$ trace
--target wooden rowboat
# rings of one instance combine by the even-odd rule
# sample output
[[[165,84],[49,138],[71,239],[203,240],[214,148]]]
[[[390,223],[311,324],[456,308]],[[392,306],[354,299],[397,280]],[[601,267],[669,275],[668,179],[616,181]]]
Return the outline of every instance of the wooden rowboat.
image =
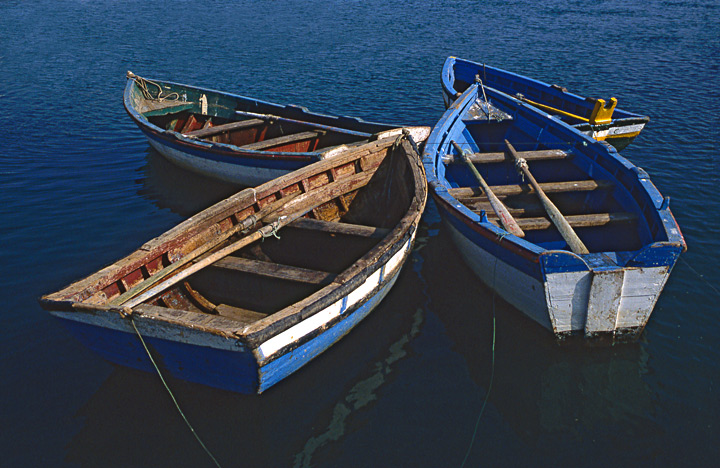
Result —
[[[189,170],[229,182],[250,186],[258,185],[330,156],[342,145],[358,145],[366,142],[376,133],[394,129],[397,125],[372,123],[351,117],[338,117],[313,113],[302,107],[291,105],[284,106],[236,95],[164,81],[146,79],[129,72],[123,100],[126,110],[155,149],[171,161]],[[413,136],[419,140],[423,130]]]
[[[606,141],[620,151],[631,143],[649,121],[649,117],[633,113],[616,107],[617,99],[613,97],[609,101],[581,96],[568,92],[566,88],[557,85],[553,85],[491,66],[450,56],[445,62],[442,73],[443,96],[447,107],[479,76],[484,86],[492,88],[515,97],[557,117],[573,126],[583,133],[597,140]]]
[[[83,343],[112,362],[146,370],[153,369],[137,335],[142,336],[166,372],[185,380],[245,393],[262,392],[300,368],[346,334],[377,305],[390,290],[410,252],[427,197],[426,181],[419,155],[409,132],[400,129],[379,134],[374,141],[343,149],[334,156],[257,187],[244,190],[194,216],[115,263],[59,291],[40,298],[41,305],[65,324]]]
[[[647,173],[620,156],[614,148],[594,140],[541,111],[503,93],[474,83],[452,103],[430,135],[423,157],[431,193],[461,255],[478,276],[509,303],[560,336],[576,332],[591,336],[603,334],[636,334],[644,328],[675,262],[687,245],[669,208],[669,203],[653,185]]]

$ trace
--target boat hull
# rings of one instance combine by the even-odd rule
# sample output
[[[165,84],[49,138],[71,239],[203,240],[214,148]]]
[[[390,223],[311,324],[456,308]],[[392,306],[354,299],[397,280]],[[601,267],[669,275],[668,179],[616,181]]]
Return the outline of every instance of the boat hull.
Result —
[[[463,93],[444,114],[429,137],[423,156],[429,186],[443,221],[464,260],[479,278],[512,305],[557,335],[582,334],[589,337],[599,335],[635,335],[644,328],[673,267],[686,245],[669,207],[669,199],[664,198],[650,180],[647,173],[620,156],[614,148],[590,139],[558,119],[495,89],[474,84]],[[505,155],[502,148],[507,147],[517,156],[510,140],[524,146],[535,176],[542,180],[554,199],[570,212],[565,220],[575,218],[583,249],[574,249],[546,214],[549,207],[530,193],[537,190],[525,184]],[[525,232],[517,236],[504,229],[488,192],[504,197],[501,205],[514,211]],[[482,118],[477,111],[486,94],[495,106]],[[563,148],[558,159],[544,151]],[[584,218],[601,220],[584,225],[576,220]],[[626,219],[613,225],[603,219]],[[589,181],[593,184],[587,192],[582,187]],[[479,175],[473,176],[467,164],[471,165]],[[461,150],[465,161],[456,156]],[[527,160],[518,158],[526,167]]]
[[[364,121],[353,117],[327,115],[311,112],[302,107],[291,105],[284,106],[229,93],[163,81],[147,81],[129,72],[124,97],[125,109],[155,150],[172,162],[188,170],[228,182],[252,187],[270,181],[321,159],[325,151],[378,133],[395,129],[399,126]],[[238,140],[217,139],[221,136],[197,136],[195,126],[179,129],[173,123],[186,118],[188,112],[211,123],[212,119],[235,122],[250,116],[264,116],[267,122],[280,122],[271,141],[281,140],[278,136],[306,135],[295,140],[291,139],[262,148],[252,147],[265,140],[265,134],[271,124],[261,125],[257,131],[249,125],[246,136],[237,136]],[[181,100],[147,100],[146,91],[141,89],[140,83],[148,83]],[[307,130],[317,129],[316,137],[307,137]],[[320,135],[327,134],[324,145],[320,145]],[[162,102],[176,104],[167,108],[162,108]],[[227,128],[224,132],[234,132]],[[156,108],[149,104],[161,106]]]
[[[592,110],[593,103],[581,96],[568,92],[561,88],[527,77],[483,64],[457,58],[452,56],[445,61],[442,78],[443,98],[447,109],[468,85],[475,82],[475,75],[479,75],[485,85],[510,95],[522,94],[528,99],[579,115],[585,115]],[[620,150],[629,145],[642,131],[649,120],[648,116],[644,116],[616,108],[611,122],[602,124],[580,123],[572,123],[576,129],[586,135],[599,141],[605,141]]]
[[[135,320],[136,327],[149,347],[154,359],[163,371],[176,378],[240,393],[261,393],[286,378],[336,343],[372,312],[392,288],[414,243],[414,232],[389,259],[359,285],[336,302],[285,331],[255,346],[249,346],[240,339],[229,339],[191,328],[159,324],[143,317]],[[115,364],[150,372],[155,370],[130,321],[116,313],[97,311],[90,313],[51,311],[76,339],[105,359]]]
[[[604,265],[595,269],[583,261],[579,264],[550,265],[543,254],[532,260],[497,243],[495,234],[483,232],[472,223],[455,214],[440,198],[434,197],[442,219],[462,258],[484,284],[493,289],[507,302],[558,336],[581,334],[589,337],[610,333],[616,336],[633,336],[644,329],[681,250],[677,248],[660,253],[650,267],[612,267]]]
[[[278,178],[313,162],[311,158],[281,159],[260,159],[237,153],[223,153],[209,150],[201,151],[191,146],[175,144],[150,132],[144,132],[151,146],[168,160],[185,169],[210,177],[227,182],[248,186],[254,186]]]

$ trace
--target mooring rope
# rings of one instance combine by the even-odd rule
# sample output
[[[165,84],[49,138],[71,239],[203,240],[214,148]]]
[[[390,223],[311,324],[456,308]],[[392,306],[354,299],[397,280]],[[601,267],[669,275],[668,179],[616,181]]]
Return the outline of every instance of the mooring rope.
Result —
[[[129,314],[129,319],[140,341],[165,388],[170,396],[175,406],[195,438],[199,443],[207,454],[218,468],[222,467],[217,460],[202,441],[189,421],[180,407],[178,402],[163,376],[143,338],[135,324],[132,314]]]
[[[166,96],[162,96],[163,92],[162,88],[159,84],[154,82],[135,75],[131,78],[134,79],[142,93],[145,98],[151,100],[165,101],[166,100],[178,100],[180,96],[177,92],[172,92]],[[148,84],[158,87],[158,93],[157,97],[154,97],[148,88]]]
[[[491,371],[490,380],[485,398],[477,418],[470,444],[460,467],[464,467],[470,454],[476,438],[481,418],[483,414],[491,392],[494,378],[495,362],[496,329],[495,292],[496,269],[498,259],[496,257],[493,270],[492,303],[493,324],[491,365]]]
[[[681,257],[679,257],[682,262],[687,266],[704,282],[719,296],[720,296],[720,291],[714,286],[700,273],[696,270],[685,260]]]

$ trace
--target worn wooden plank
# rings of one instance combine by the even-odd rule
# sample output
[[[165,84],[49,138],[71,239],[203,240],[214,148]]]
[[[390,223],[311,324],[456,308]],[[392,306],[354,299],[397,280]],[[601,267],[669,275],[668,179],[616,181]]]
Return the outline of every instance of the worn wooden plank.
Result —
[[[588,249],[574,231],[572,227],[562,213],[557,207],[548,197],[531,172],[526,160],[520,157],[510,142],[506,139],[505,144],[508,151],[516,161],[516,167],[522,172],[524,179],[528,181],[533,188],[550,218],[572,251],[577,254],[585,254],[589,253]]]
[[[299,218],[288,226],[302,229],[322,231],[329,233],[372,238],[383,238],[389,233],[389,229],[353,224],[348,223],[332,222],[315,219],[305,218]]]
[[[273,147],[315,138],[321,135],[324,132],[317,130],[297,133],[269,139],[268,139],[239,147],[244,150],[264,150]]]
[[[245,129],[255,127],[264,124],[265,121],[258,119],[250,119],[248,120],[238,121],[214,126],[185,133],[184,134],[185,136],[199,138],[205,138],[227,132]]]
[[[458,143],[451,141],[453,146],[476,178],[489,201],[503,228],[513,235],[520,237],[524,237],[523,231],[517,224],[513,217],[504,205],[489,186],[471,161],[467,157],[465,153]]]
[[[224,304],[221,304],[215,307],[215,312],[220,316],[241,322],[244,325],[249,325],[267,316],[267,314]]]
[[[596,227],[614,223],[635,221],[638,217],[631,213],[618,212],[616,213],[600,213],[577,215],[566,215],[565,217],[572,228]],[[548,229],[554,225],[549,218],[543,217],[533,217],[531,218],[516,218],[517,222],[523,230],[541,230]],[[489,214],[487,218],[492,219]]]
[[[613,186],[613,182],[601,180],[586,180],[582,181],[552,182],[539,184],[545,193],[573,192],[590,191],[609,188]],[[510,184],[508,185],[502,185],[490,186],[490,189],[498,196],[507,196],[534,193],[534,189],[528,184]],[[479,197],[485,197],[484,193],[478,185],[473,187],[462,187],[449,189],[448,193],[457,199]]]
[[[520,151],[517,153],[523,158],[529,161],[566,159],[572,155],[571,152],[555,149],[550,150]],[[490,163],[496,163],[505,162],[510,160],[505,152],[485,152],[481,153],[467,153],[467,156],[471,163],[481,164]],[[463,159],[455,155],[446,163],[453,164],[460,164],[464,163]]]
[[[214,263],[212,267],[243,272],[265,277],[309,284],[324,285],[331,283],[337,275],[327,272],[313,270],[270,262],[249,259],[230,256],[222,259]]]

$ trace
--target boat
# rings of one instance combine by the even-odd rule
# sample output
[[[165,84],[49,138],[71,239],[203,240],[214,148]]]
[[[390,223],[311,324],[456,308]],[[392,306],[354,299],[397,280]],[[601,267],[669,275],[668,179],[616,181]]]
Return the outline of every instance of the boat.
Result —
[[[334,150],[343,145],[359,145],[365,143],[376,133],[391,130],[399,126],[368,122],[352,117],[322,115],[294,105],[280,105],[232,94],[165,81],[143,78],[128,71],[124,97],[125,109],[156,151],[183,168],[228,182],[249,186],[261,184],[334,154]],[[420,129],[416,139],[423,133]]]
[[[373,310],[391,289],[411,251],[428,194],[417,143],[406,128],[382,132],[366,144],[338,149],[335,155],[254,188],[245,189],[195,215],[107,267],[56,292],[40,297],[40,304],[85,345],[114,364],[152,371],[149,352],[165,374],[181,379],[241,393],[261,393],[299,369],[340,339]],[[148,344],[147,354],[141,341]]]
[[[617,99],[613,97],[608,100],[581,96],[570,92],[564,87],[547,83],[501,69],[451,56],[445,61],[442,72],[443,97],[447,108],[468,86],[474,83],[477,75],[482,81],[483,85],[513,96],[546,112],[570,124],[583,133],[597,140],[605,141],[613,145],[616,149],[621,150],[631,143],[641,132],[649,120],[649,117],[617,108]]]
[[[481,280],[517,309],[562,338],[573,334],[589,337],[633,338],[643,330],[673,267],[687,245],[669,207],[669,199],[662,196],[645,171],[621,157],[613,147],[593,139],[532,106],[477,82],[468,87],[448,108],[431,133],[422,156],[432,196],[459,254]]]

